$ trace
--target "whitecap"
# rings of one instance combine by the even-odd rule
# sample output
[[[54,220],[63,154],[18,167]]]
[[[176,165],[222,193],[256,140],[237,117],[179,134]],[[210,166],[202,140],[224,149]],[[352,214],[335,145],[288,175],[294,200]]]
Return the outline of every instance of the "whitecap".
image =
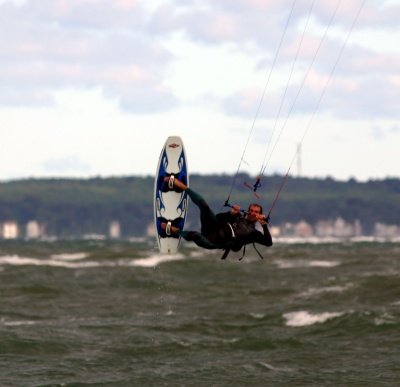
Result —
[[[283,269],[289,269],[293,268],[300,267],[298,261],[290,260],[275,260],[274,263],[278,268]]]
[[[353,287],[352,283],[347,285],[341,286],[329,286],[325,287],[317,288],[312,287],[307,290],[306,291],[299,294],[299,297],[310,297],[315,296],[326,293],[342,293]]]
[[[189,256],[193,258],[197,258],[204,257],[205,255],[204,251],[198,250],[194,250],[196,251],[191,251],[189,252]]]
[[[332,268],[340,265],[340,261],[311,260],[313,261],[303,260],[290,260],[280,259],[282,260],[277,260],[274,262],[277,267],[281,269],[304,268],[311,267]]]
[[[286,320],[286,325],[292,327],[299,327],[313,325],[319,323],[323,323],[331,319],[342,316],[345,313],[341,312],[327,312],[316,314],[312,314],[306,311],[298,311],[296,312],[292,312],[284,314],[283,316]]]
[[[311,244],[315,245],[324,244],[343,243],[343,239],[335,237],[311,237],[307,238],[299,237],[277,237],[273,240],[275,244],[286,244],[290,245],[299,244]]]
[[[27,320],[23,321],[7,321],[3,319],[1,319],[0,322],[1,325],[6,326],[28,326],[35,325],[36,323],[35,321],[31,321]]]
[[[42,266],[48,266],[70,268],[82,268],[99,267],[100,265],[99,263],[94,261],[76,262],[66,262],[58,260],[52,259],[41,259],[28,257],[24,257],[16,255],[10,255],[6,256],[0,256],[0,264],[2,265],[25,266],[23,265]]]
[[[0,256],[0,265],[23,266],[46,266],[67,268],[72,269],[106,267],[130,267],[134,266],[139,267],[154,267],[162,263],[184,259],[186,257],[182,254],[170,255],[155,255],[143,258],[133,260],[131,259],[122,259],[110,261],[100,260],[102,261],[77,261],[83,258],[84,253],[80,253],[79,258],[77,254],[71,257],[63,255],[60,257],[45,259],[26,257],[15,255]]]
[[[265,314],[257,313],[250,313],[250,316],[255,319],[261,319],[265,318],[266,315]]]
[[[220,340],[223,342],[221,343],[228,344],[234,344],[240,341],[240,339],[238,338],[232,338],[228,339],[224,339]]]
[[[260,365],[265,368],[271,371],[280,372],[293,372],[294,370],[290,368],[278,367],[276,367],[268,363],[264,362],[259,362],[259,366]]]
[[[341,263],[337,261],[329,261],[317,260],[313,260],[315,261],[310,261],[309,264],[310,267],[321,267],[330,268],[338,266]]]
[[[173,255],[154,255],[146,258],[138,259],[131,261],[131,265],[133,266],[146,267],[154,267],[162,263],[180,260],[184,260],[185,256],[181,254],[177,254]]]
[[[397,323],[397,319],[392,315],[388,313],[384,313],[383,315],[374,319],[374,324],[377,326],[385,325],[396,324]]]
[[[78,252],[76,253],[65,253],[55,254],[51,255],[52,260],[53,259],[65,261],[71,261],[80,260],[84,259],[88,257],[88,254],[83,252]]]

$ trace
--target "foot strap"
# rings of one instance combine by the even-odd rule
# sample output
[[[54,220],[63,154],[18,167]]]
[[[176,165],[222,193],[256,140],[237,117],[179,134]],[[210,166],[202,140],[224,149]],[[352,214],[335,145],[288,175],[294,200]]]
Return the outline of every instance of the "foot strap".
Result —
[[[175,176],[174,175],[170,175],[168,182],[168,187],[171,191],[172,189],[173,191],[174,185]]]
[[[165,231],[167,236],[171,236],[171,227],[172,225],[171,221],[168,221],[166,225],[166,229]]]

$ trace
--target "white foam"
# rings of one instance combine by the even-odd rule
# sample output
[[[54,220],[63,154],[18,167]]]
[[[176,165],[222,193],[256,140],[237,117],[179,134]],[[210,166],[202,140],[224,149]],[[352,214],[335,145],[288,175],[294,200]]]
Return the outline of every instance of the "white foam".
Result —
[[[131,261],[131,265],[133,266],[146,267],[154,267],[162,263],[180,260],[184,259],[184,255],[180,254],[176,254],[174,255],[157,255],[151,256],[146,258],[138,259]]]
[[[319,323],[323,323],[330,319],[342,316],[345,313],[339,312],[327,312],[316,314],[312,314],[306,311],[298,311],[296,312],[292,312],[284,314],[283,316],[286,320],[286,325],[292,327],[299,327],[313,325]]]
[[[209,253],[208,252],[208,250],[206,254],[205,252],[201,250],[197,250],[195,251],[190,251],[189,256],[193,258],[198,258],[206,256],[204,255]]]
[[[274,262],[278,268],[283,269],[300,268],[315,267],[328,268],[332,268],[340,265],[340,261],[334,261],[314,260],[310,261],[306,260],[299,260],[295,259],[287,260],[283,259],[281,260],[277,260]]]
[[[265,318],[266,315],[265,314],[257,313],[250,313],[250,316],[255,319],[261,319]]]
[[[353,287],[352,283],[344,286],[332,286],[317,288],[312,287],[310,288],[306,291],[299,294],[299,297],[308,297],[315,296],[326,293],[341,293]]]
[[[264,362],[259,362],[260,365],[265,368],[271,371],[280,372],[293,372],[293,369],[289,368],[280,367],[276,367],[268,363]]]
[[[220,340],[223,342],[221,343],[228,344],[233,344],[238,342],[241,340],[238,338],[232,338],[228,339],[224,339]]]
[[[398,322],[398,321],[394,316],[389,313],[386,313],[386,311],[383,315],[374,319],[374,324],[377,326],[386,325],[397,324]]]
[[[15,255],[10,255],[0,256],[0,266],[4,265],[17,266],[25,266],[29,265],[36,266],[48,266],[74,269],[85,268],[110,267],[130,267],[134,266],[139,267],[154,267],[162,263],[185,259],[185,256],[181,254],[169,255],[155,255],[138,259],[125,258],[116,260],[103,260],[95,261],[91,260],[80,261],[88,255],[85,253],[77,253],[75,254],[58,254],[52,255],[50,259],[26,257]]]
[[[29,326],[34,325],[37,323],[33,321],[2,321],[1,324],[5,326]]]
[[[79,252],[77,253],[68,253],[58,254],[54,254],[50,257],[53,259],[65,261],[71,261],[80,260],[84,259],[88,257],[88,254],[83,252]]]
[[[82,268],[99,267],[100,265],[99,263],[94,261],[76,262],[68,262],[62,261],[55,259],[42,259],[27,257],[23,257],[16,255],[11,255],[7,256],[0,256],[0,265],[7,265],[22,266],[26,265],[41,266],[49,266],[71,268]]]
[[[310,261],[309,264],[310,267],[318,267],[331,268],[340,265],[340,262],[336,261],[331,261],[313,260],[315,261]]]
[[[346,237],[336,237],[332,236],[330,237],[311,237],[307,238],[299,237],[274,237],[274,244],[311,244],[315,245],[324,244],[342,244],[343,242],[358,243],[368,242],[381,243],[396,243],[400,242],[400,236],[390,237],[362,236]]]

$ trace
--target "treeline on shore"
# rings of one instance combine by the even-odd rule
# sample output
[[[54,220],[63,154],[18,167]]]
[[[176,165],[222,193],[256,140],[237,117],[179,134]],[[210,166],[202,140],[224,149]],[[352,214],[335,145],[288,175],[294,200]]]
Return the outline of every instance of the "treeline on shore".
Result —
[[[107,235],[110,222],[117,220],[121,227],[122,236],[146,236],[147,228],[153,221],[153,198],[154,180],[153,176],[141,177],[126,177],[95,178],[85,179],[28,179],[5,182],[0,182],[0,222],[15,221],[21,225],[34,220],[45,226],[46,234],[62,237],[71,237],[94,233]],[[319,179],[296,177],[289,177],[272,212],[271,221],[275,225],[303,220],[311,224],[321,220],[341,218],[348,222],[360,221],[366,234],[373,231],[374,223],[399,224],[400,202],[400,179],[389,178],[364,182],[359,182],[353,179],[346,181],[338,181],[331,178]],[[254,193],[243,183],[254,184],[255,178],[242,173],[237,177],[230,200],[231,204],[239,204],[243,207],[247,207],[248,203],[256,201],[263,205],[267,213],[283,181],[283,177],[278,175],[263,177],[262,187],[258,189],[259,199],[255,198]],[[204,196],[210,205],[216,212],[229,210],[223,206],[229,193],[233,180],[232,175],[191,175],[190,186]],[[198,227],[198,209],[190,202],[187,223],[194,228]]]

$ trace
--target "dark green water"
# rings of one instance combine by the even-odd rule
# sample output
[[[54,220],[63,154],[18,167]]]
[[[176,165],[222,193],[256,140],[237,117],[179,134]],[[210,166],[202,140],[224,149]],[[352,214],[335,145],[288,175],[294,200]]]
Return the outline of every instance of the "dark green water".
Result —
[[[247,257],[240,263],[234,255],[221,262],[220,253],[209,254],[185,244],[180,255],[171,260],[162,259],[156,254],[153,244],[120,242],[87,242],[1,242],[0,247],[0,386],[347,386],[396,386],[400,380],[400,244],[358,243],[353,244],[279,245],[261,251],[266,259],[260,260],[250,247]]]

